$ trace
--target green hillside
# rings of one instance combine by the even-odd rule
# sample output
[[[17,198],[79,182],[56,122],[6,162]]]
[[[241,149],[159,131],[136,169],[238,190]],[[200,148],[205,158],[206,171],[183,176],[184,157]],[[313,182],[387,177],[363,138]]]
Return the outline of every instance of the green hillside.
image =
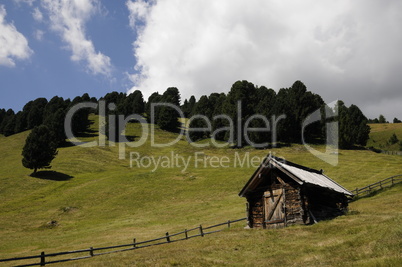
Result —
[[[382,124],[379,123],[375,124],[369,124],[370,128],[371,128],[370,137],[367,144],[368,147],[373,147],[379,149],[391,151],[399,151],[400,147],[399,143],[393,144],[389,144],[388,142],[390,138],[394,133],[398,137],[399,141],[402,141],[402,123],[386,123]]]
[[[190,266],[399,266],[402,261],[402,254],[401,250],[402,242],[402,185],[400,184],[373,197],[363,199],[350,204],[349,214],[330,221],[324,221],[312,226],[294,226],[277,230],[244,230],[241,226],[202,238],[191,239],[186,241],[121,253],[97,257],[80,262],[77,266]]]
[[[332,166],[316,158],[300,145],[276,149],[258,150],[250,148],[236,149],[207,147],[195,148],[182,139],[172,147],[160,148],[152,147],[150,138],[139,148],[126,148],[126,159],[120,159],[118,146],[93,147],[89,148],[74,146],[60,148],[51,171],[42,172],[42,178],[29,177],[31,170],[23,168],[21,162],[21,153],[28,131],[8,137],[0,137],[0,258],[35,255],[42,251],[53,252],[128,243],[135,237],[140,241],[161,236],[167,231],[174,232],[202,224],[209,225],[245,216],[245,201],[237,195],[256,167],[234,165],[238,157],[264,157],[270,152],[294,162],[314,168],[324,169],[326,174],[349,189],[354,189],[396,174],[402,174],[402,157],[379,154],[362,150],[341,150],[339,154],[339,165]],[[361,263],[384,264],[400,261],[402,200],[401,187],[397,186],[374,197],[361,200],[352,204],[350,215],[312,226],[292,227],[276,231],[245,231],[240,226],[236,229],[199,239],[109,256],[100,256],[88,261],[75,262],[79,265],[110,266],[115,260],[122,264],[157,265],[207,265],[260,264],[264,262],[318,265],[326,264],[339,265],[356,260]],[[173,154],[191,159],[187,170],[182,167],[159,168],[153,172],[153,165],[148,168],[130,167],[129,152],[135,152],[142,157],[169,157]],[[231,163],[229,168],[205,167],[193,158],[201,152],[208,157],[228,157]],[[176,135],[156,129],[155,142],[166,143],[175,139]],[[126,135],[141,136],[140,124],[130,124]],[[93,116],[95,136],[83,138],[87,141],[96,140],[97,119]],[[324,150],[323,146],[314,148]]]

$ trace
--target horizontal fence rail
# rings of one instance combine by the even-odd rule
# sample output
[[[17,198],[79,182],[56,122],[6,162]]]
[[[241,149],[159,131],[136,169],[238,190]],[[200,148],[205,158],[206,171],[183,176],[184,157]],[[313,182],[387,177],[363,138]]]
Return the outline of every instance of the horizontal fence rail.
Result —
[[[42,251],[40,255],[21,257],[17,257],[4,259],[0,259],[0,262],[10,262],[31,260],[35,259],[36,262],[27,264],[13,265],[14,266],[44,266],[48,264],[58,263],[71,261],[90,258],[96,256],[120,252],[164,244],[187,240],[196,237],[203,237],[206,235],[222,231],[227,227],[211,231],[211,229],[224,226],[231,227],[231,224],[246,220],[248,218],[242,218],[235,220],[229,220],[225,222],[206,227],[200,226],[172,234],[166,232],[165,236],[149,240],[138,242],[135,237],[132,243],[112,246],[95,248],[91,247],[88,249],[51,253],[47,254]],[[73,254],[87,254],[85,255],[81,255],[73,258],[53,259],[53,258]]]
[[[393,186],[393,185],[402,181],[402,175],[396,175],[394,176],[393,176],[377,182],[361,188],[355,188],[357,189],[351,191],[355,196],[355,198],[370,194],[376,191],[384,188],[387,187]]]
[[[397,155],[402,156],[402,151],[392,151],[384,150],[372,147],[371,147],[367,148],[367,149],[376,153],[380,153],[390,155]]]

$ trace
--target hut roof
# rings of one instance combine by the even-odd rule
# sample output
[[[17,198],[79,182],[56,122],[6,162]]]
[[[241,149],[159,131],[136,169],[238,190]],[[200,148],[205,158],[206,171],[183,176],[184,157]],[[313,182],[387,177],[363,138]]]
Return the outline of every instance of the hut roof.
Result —
[[[320,171],[296,164],[274,156],[268,155],[260,165],[240,192],[238,196],[244,197],[248,192],[253,190],[257,187],[261,180],[261,175],[271,169],[275,168],[281,171],[286,174],[296,182],[301,185],[306,184],[311,184],[326,188],[348,196],[353,196],[353,194],[342,186],[331,179],[327,176],[323,174],[322,170]]]

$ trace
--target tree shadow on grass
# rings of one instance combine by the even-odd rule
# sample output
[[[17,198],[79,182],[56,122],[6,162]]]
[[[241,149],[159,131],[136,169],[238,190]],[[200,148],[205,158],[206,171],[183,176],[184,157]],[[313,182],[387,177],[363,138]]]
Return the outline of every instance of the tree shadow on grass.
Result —
[[[124,135],[120,134],[122,135],[117,136],[116,140],[109,140],[114,142],[116,143],[125,142],[133,142],[141,136],[131,135]]]
[[[59,181],[67,181],[75,177],[66,174],[55,171],[48,171],[44,170],[46,171],[37,171],[36,174],[31,174],[32,177],[46,180]]]
[[[120,135],[123,137],[121,137],[122,139],[120,140],[125,140],[122,138],[124,138],[129,142],[133,142],[141,136],[131,135]]]
[[[99,135],[98,131],[97,131],[90,129],[85,130],[87,131],[76,133],[75,135],[77,138],[82,137],[97,137]]]
[[[60,148],[64,148],[76,146],[74,144],[69,141],[66,140],[60,144],[59,145],[58,147]]]

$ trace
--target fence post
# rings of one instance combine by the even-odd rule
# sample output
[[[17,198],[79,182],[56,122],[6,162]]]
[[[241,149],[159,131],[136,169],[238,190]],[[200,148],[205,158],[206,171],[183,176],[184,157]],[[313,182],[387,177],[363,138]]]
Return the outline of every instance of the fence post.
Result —
[[[93,257],[94,256],[93,247],[90,247],[90,256]]]
[[[228,228],[230,228],[231,225],[229,224],[231,223],[229,219],[227,223],[228,224]]]
[[[45,264],[45,252],[41,252],[40,265],[41,266],[45,266],[46,262]]]
[[[133,241],[133,247],[136,248],[136,238],[134,238]]]
[[[168,243],[172,242],[170,241],[170,237],[168,232],[166,232],[166,238]]]
[[[201,224],[199,227],[201,236],[204,237],[204,234],[203,229]]]
[[[185,231],[185,238],[188,239],[188,233],[186,228]]]

